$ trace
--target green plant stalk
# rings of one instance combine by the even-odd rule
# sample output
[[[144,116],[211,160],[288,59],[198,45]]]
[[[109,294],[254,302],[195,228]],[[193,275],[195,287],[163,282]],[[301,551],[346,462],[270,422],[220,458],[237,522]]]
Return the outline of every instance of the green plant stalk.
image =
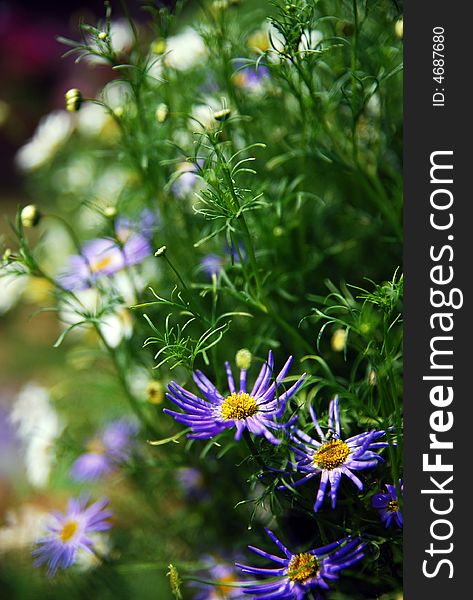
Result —
[[[358,50],[358,44],[359,24],[358,17],[357,0],[352,0],[354,23],[353,41],[351,47],[351,67],[352,83],[351,100],[352,122],[352,143],[353,161],[356,166],[359,164],[356,132],[356,128],[358,119],[357,110],[357,98],[356,73]]]
[[[245,441],[249,449],[252,456],[264,472],[266,470],[266,466],[249,432],[248,429],[245,428],[243,435]]]
[[[146,428],[149,433],[155,438],[159,437],[159,433],[146,417],[130,389],[123,373],[121,365],[116,352],[107,342],[100,329],[97,322],[93,321],[94,329],[101,340],[109,355],[114,365],[119,381],[132,409],[140,421]]]
[[[286,321],[272,308],[261,284],[258,269],[250,232],[247,222],[243,213],[240,216],[244,235],[248,249],[248,255],[252,269],[257,289],[257,296],[262,302],[262,312],[269,314],[279,325],[301,344],[309,353],[313,350],[309,343]],[[240,204],[234,188],[230,172],[225,164],[225,160],[217,143],[212,139],[212,144],[220,161],[231,195],[236,207],[240,210]]]
[[[250,232],[246,219],[243,213],[241,212],[238,218],[239,218],[243,228],[243,232],[245,239],[245,245],[247,246],[248,254],[254,277],[258,296],[262,296],[262,288],[258,270],[257,263]],[[226,165],[224,157],[216,141],[212,140],[212,144],[215,150],[219,160],[231,195],[236,208],[239,212],[241,208],[234,186],[230,171]]]

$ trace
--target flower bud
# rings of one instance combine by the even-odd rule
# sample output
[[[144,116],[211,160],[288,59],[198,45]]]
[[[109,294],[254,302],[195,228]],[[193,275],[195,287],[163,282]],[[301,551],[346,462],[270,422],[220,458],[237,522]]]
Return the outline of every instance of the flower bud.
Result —
[[[372,369],[369,373],[369,382],[371,386],[375,386],[377,383],[377,379],[376,372]]]
[[[394,29],[396,37],[397,37],[402,40],[403,38],[403,18],[401,18],[397,20],[395,24]]]
[[[224,108],[224,109],[217,111],[216,110],[213,114],[214,119],[221,122],[225,121],[229,118],[231,114],[231,110],[228,108]]]
[[[345,329],[340,328],[335,331],[332,336],[331,341],[331,345],[332,349],[336,352],[340,352],[344,350],[346,346],[347,334]]]
[[[70,112],[77,112],[80,108],[83,102],[83,98],[82,94],[78,88],[74,88],[67,91],[65,95],[66,103],[66,109]]]
[[[159,123],[161,123],[165,122],[168,116],[169,110],[167,105],[163,103],[160,103],[156,109],[155,115],[156,119]]]
[[[99,40],[104,41],[107,37],[107,32],[103,31],[100,31],[97,36]]]
[[[167,247],[164,245],[157,250],[154,255],[157,257],[159,257],[164,256],[167,250]]]
[[[146,391],[148,403],[149,402],[152,404],[158,405],[162,403],[164,399],[164,386],[160,381],[154,380],[147,385]]]
[[[40,221],[42,216],[36,205],[31,204],[24,207],[20,213],[20,217],[23,227],[27,228],[31,228],[36,226]]]
[[[167,575],[169,578],[171,590],[176,600],[181,600],[182,596],[180,586],[181,588],[181,580],[177,568],[173,565],[169,563]]]
[[[166,41],[163,39],[157,39],[152,42],[151,46],[151,50],[154,54],[158,55],[162,55],[166,50]]]
[[[250,368],[252,360],[252,353],[246,348],[241,348],[236,354],[235,361],[238,368],[241,369],[247,370]]]
[[[112,206],[108,206],[104,208],[104,215],[108,218],[112,219],[116,217],[117,215],[117,211],[116,207]]]

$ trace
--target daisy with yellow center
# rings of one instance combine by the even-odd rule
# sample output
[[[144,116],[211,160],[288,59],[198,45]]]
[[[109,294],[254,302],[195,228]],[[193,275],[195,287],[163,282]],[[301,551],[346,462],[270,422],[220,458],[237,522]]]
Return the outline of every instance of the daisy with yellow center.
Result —
[[[260,568],[236,563],[243,572],[257,577],[256,581],[247,585],[243,588],[244,594],[250,594],[254,598],[269,599],[300,600],[307,597],[310,592],[317,598],[319,590],[329,590],[329,583],[338,578],[338,573],[342,570],[353,565],[363,558],[363,545],[359,538],[353,538],[347,537],[322,547],[300,553],[292,553],[270,530],[266,529],[267,534],[279,549],[283,556],[275,555],[249,545],[250,550],[276,564],[276,568]],[[265,581],[265,575],[269,580]]]
[[[350,450],[347,444],[341,440],[335,439],[337,440],[331,440],[323,444],[316,452],[313,459],[316,466],[322,469],[332,470],[342,466],[345,462],[350,453]]]
[[[72,520],[66,522],[63,526],[61,531],[59,535],[61,541],[66,542],[72,539],[79,528],[79,524],[76,520]]]
[[[319,572],[319,565],[317,559],[314,555],[307,553],[303,553],[294,555],[289,564],[288,571],[289,580],[301,583],[305,583],[310,579],[317,576]]]
[[[234,393],[228,396],[221,405],[221,416],[226,420],[242,420],[255,415],[258,411],[258,406],[255,399],[247,393],[242,392],[238,393]]]
[[[113,260],[113,256],[110,255],[102,257],[97,257],[89,263],[90,269],[92,273],[99,273],[105,270],[112,264]]]
[[[314,511],[317,512],[322,505],[329,485],[332,508],[336,507],[337,493],[342,476],[347,476],[357,487],[360,491],[364,488],[361,481],[353,472],[374,467],[383,459],[375,452],[389,444],[377,440],[384,435],[385,431],[372,431],[359,434],[345,440],[340,439],[341,432],[339,410],[339,401],[338,396],[330,403],[329,409],[328,430],[331,435],[327,436],[322,431],[312,406],[310,412],[319,440],[314,439],[297,427],[292,427],[291,436],[292,448],[296,457],[296,470],[303,474],[302,478],[293,485],[300,485],[319,475],[321,476],[319,487],[314,505]],[[280,486],[281,490],[287,486]]]
[[[151,254],[151,240],[152,231],[156,224],[156,218],[149,211],[143,211],[139,221],[131,220],[125,217],[113,215],[114,225],[114,236],[110,238],[99,238],[87,241],[82,246],[79,254],[69,256],[67,266],[58,276],[58,280],[63,288],[73,291],[84,290],[94,286],[98,279],[113,275],[124,269],[138,264]],[[113,209],[108,212],[113,213]]]
[[[65,569],[75,564],[79,551],[85,551],[89,554],[93,552],[94,542],[90,534],[106,530],[111,527],[110,518],[112,514],[106,507],[108,503],[108,499],[103,499],[89,506],[86,498],[70,499],[65,515],[57,512],[52,515],[53,520],[49,527],[49,534],[39,540],[33,554],[36,559],[35,566],[47,564],[49,575],[54,575],[59,567]]]
[[[163,409],[166,413],[172,415],[177,422],[190,427],[192,431],[187,437],[198,439],[209,439],[229,428],[236,428],[235,439],[239,440],[245,430],[255,435],[261,435],[274,444],[279,444],[280,440],[272,433],[283,426],[277,421],[284,413],[287,401],[298,391],[305,378],[305,373],[287,390],[283,383],[292,362],[292,356],[288,359],[279,374],[273,380],[274,362],[271,350],[267,360],[263,365],[251,391],[247,391],[247,368],[241,368],[238,386],[235,382],[229,362],[225,363],[229,393],[223,395],[201,371],[196,371],[192,376],[203,398],[188,391],[174,382],[170,382],[167,397],[184,412],[179,412]]]
[[[403,495],[403,487],[402,482],[400,479],[398,488],[394,485],[386,484],[386,493],[378,493],[374,495],[371,502],[373,507],[378,510],[382,522],[388,527],[392,524],[394,524],[401,528],[403,527],[403,520],[398,493],[398,489]]]

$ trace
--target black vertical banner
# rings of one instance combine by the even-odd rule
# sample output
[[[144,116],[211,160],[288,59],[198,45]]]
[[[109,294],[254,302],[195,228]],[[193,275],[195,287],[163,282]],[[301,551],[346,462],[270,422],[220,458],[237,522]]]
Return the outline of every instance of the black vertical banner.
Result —
[[[473,5],[468,2],[431,2],[407,2],[404,19],[405,84],[404,94],[405,152],[405,382],[404,406],[405,412],[404,542],[404,596],[407,600],[473,597],[470,581],[472,572],[470,543],[472,530],[473,470],[472,388],[473,362],[472,358],[471,281],[473,270],[472,190],[473,166],[473,109],[468,90],[471,86],[471,51],[469,47],[473,29]]]

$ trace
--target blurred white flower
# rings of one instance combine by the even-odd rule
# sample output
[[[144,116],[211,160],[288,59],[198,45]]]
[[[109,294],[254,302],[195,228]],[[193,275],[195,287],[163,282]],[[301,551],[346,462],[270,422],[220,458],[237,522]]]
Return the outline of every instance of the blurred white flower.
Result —
[[[74,300],[69,300],[61,305],[59,314],[61,320],[65,327],[78,324],[70,333],[83,334],[91,330],[90,324],[86,323],[79,325],[85,318],[84,313],[91,315],[100,315],[99,325],[100,333],[104,338],[107,345],[113,348],[117,347],[123,339],[129,339],[133,332],[133,319],[128,308],[123,305],[117,305],[102,314],[103,300],[100,293],[94,288],[76,291],[77,304]],[[117,278],[118,273],[113,279],[113,289],[133,300],[130,304],[136,302],[132,284],[126,276]]]
[[[18,151],[15,158],[17,164],[21,169],[26,171],[36,169],[48,162],[56,153],[70,135],[73,128],[73,119],[70,113],[62,110],[58,110],[50,113],[41,119],[37,128],[32,138],[23,146]]]
[[[130,105],[132,102],[132,92],[130,86],[127,82],[119,80],[113,80],[104,87],[102,94],[106,104],[116,111],[119,107],[123,108],[123,106]]]
[[[312,49],[312,50],[319,49],[318,45],[322,42],[323,38],[322,32],[315,30],[307,30],[306,28],[303,32],[299,45],[298,49],[302,57],[304,57],[306,53],[305,51]]]
[[[215,124],[214,113],[215,112],[222,109],[222,100],[218,100],[211,96],[209,96],[204,99],[206,103],[197,104],[192,107],[190,125],[191,128],[194,132],[202,128],[208,128]]]
[[[102,562],[99,557],[106,557],[110,553],[111,545],[110,537],[107,533],[97,532],[96,533],[88,534],[88,536],[93,542],[94,552],[87,551],[82,548],[79,548],[76,558],[75,565],[78,570],[83,572],[98,567]]]
[[[24,504],[16,511],[7,511],[5,519],[5,525],[0,528],[0,554],[23,549],[29,549],[39,537],[43,534],[50,517],[49,513],[31,504]]]
[[[207,56],[207,49],[201,36],[192,27],[187,27],[180,33],[174,36],[169,37],[166,41],[166,54],[164,60],[166,65],[175,69],[184,71],[190,69]]]
[[[142,366],[134,366],[127,375],[127,379],[130,389],[135,397],[141,399],[145,399],[147,394],[146,393],[147,387],[150,381],[150,375],[149,370]]]
[[[59,193],[79,193],[84,192],[94,183],[94,176],[95,164],[93,160],[90,156],[79,155],[72,158],[65,167],[60,169],[53,174],[51,179]]]
[[[78,114],[77,129],[79,133],[87,137],[94,137],[99,135],[106,124],[111,117],[107,111],[103,106],[93,103],[86,103],[81,109]]]
[[[150,77],[158,81],[159,82],[163,81],[163,56],[157,56],[152,54],[149,58],[147,74]]]
[[[269,61],[277,63],[280,61],[279,52],[283,52],[285,45],[285,40],[282,34],[275,26],[271,24],[266,24],[267,32],[270,45],[268,55]]]
[[[74,297],[68,297],[59,305],[59,320],[67,326],[77,324],[84,320],[84,314],[95,314],[100,304],[100,294],[95,288],[89,288],[88,289],[75,291]]]
[[[14,307],[20,298],[27,284],[27,276],[6,275],[0,277],[0,315],[5,313],[13,307]]]
[[[125,19],[119,19],[111,23],[110,31],[111,45],[116,52],[120,54],[130,49],[133,43],[133,34],[129,22]]]
[[[20,391],[14,404],[10,416],[11,421],[16,428],[17,434],[23,448],[27,479],[33,486],[44,487],[48,481],[52,464],[55,458],[54,445],[56,440],[63,430],[64,426],[58,415],[50,402],[49,394],[46,389],[34,383],[29,383]]]
[[[132,336],[133,330],[133,320],[130,311],[127,307],[119,306],[112,312],[107,314],[101,319],[99,327],[102,334],[108,346],[114,348],[118,346],[123,339],[128,339]]]

